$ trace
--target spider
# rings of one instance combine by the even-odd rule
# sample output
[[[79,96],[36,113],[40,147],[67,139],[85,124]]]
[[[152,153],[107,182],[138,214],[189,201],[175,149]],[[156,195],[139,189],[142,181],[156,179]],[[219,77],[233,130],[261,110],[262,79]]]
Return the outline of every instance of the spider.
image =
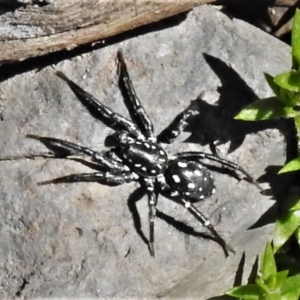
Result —
[[[108,185],[119,185],[138,180],[148,197],[149,215],[149,236],[148,247],[151,256],[155,256],[154,241],[154,228],[156,216],[156,210],[158,195],[161,194],[180,204],[211,232],[215,241],[219,243],[228,257],[228,251],[234,252],[214,228],[209,220],[192,204],[206,198],[215,193],[214,179],[207,168],[200,161],[204,159],[214,161],[222,165],[241,172],[252,182],[256,184],[255,180],[239,165],[214,155],[202,152],[184,152],[173,154],[168,153],[166,144],[171,144],[175,139],[187,126],[189,117],[196,115],[198,111],[190,107],[175,117],[168,127],[163,130],[159,135],[155,136],[152,122],[142,106],[131,81],[123,55],[122,50],[117,51],[117,70],[119,81],[119,85],[132,120],[126,118],[114,112],[80,87],[60,71],[56,72],[57,76],[67,83],[72,91],[93,116],[115,131],[105,139],[110,147],[110,151],[100,152],[60,139],[30,135],[26,135],[41,142],[49,149],[54,152],[54,157],[58,152],[60,157],[66,157],[74,155],[81,155],[89,157],[92,162],[104,170],[88,173],[73,174],[58,178],[40,182],[39,185],[49,184],[83,182],[96,182]],[[27,156],[27,158],[37,157],[42,155]]]

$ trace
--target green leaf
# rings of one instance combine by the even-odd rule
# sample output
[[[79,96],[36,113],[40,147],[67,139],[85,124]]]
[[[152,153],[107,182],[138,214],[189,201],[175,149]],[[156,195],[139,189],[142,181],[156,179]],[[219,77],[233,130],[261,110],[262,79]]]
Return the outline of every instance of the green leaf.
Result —
[[[295,231],[300,224],[300,211],[298,210],[296,211],[289,211],[283,216],[279,218],[276,222],[275,228],[275,232],[273,242],[274,251],[276,252],[290,237]]]
[[[278,174],[286,173],[287,172],[296,171],[300,169],[300,157],[299,157],[295,159],[286,164],[284,167],[279,170]]]
[[[289,91],[298,92],[300,91],[300,72],[298,71],[293,70],[288,72],[282,73],[278,75],[274,78],[274,83],[275,83],[279,86]]]
[[[279,97],[280,95],[280,90],[281,90],[279,86],[274,82],[274,77],[271,75],[267,73],[264,73],[265,78],[268,84],[271,88],[276,96]]]
[[[282,88],[274,82],[274,77],[266,73],[264,73],[265,78],[267,82],[272,89],[274,93],[277,97],[280,102],[283,102],[284,106],[288,106],[293,107],[299,103],[300,103],[300,93],[296,93]]]
[[[296,107],[299,108],[300,98],[300,93],[298,92],[289,91],[285,89],[281,88],[280,89],[280,94],[278,97],[279,101],[283,102],[284,106],[292,107]]]
[[[289,273],[289,271],[287,270],[279,272],[276,275],[276,283],[274,289],[281,289],[281,287],[284,283]]]
[[[276,292],[271,293],[267,295],[266,296],[264,299],[271,300],[282,300],[282,299],[280,291],[276,291]]]
[[[282,294],[286,294],[296,290],[299,294],[300,292],[300,274],[296,274],[298,275],[291,276],[287,278],[286,279],[281,287],[281,292]]]
[[[295,125],[297,132],[297,138],[299,143],[300,141],[300,115],[296,116],[294,119]]]
[[[293,65],[293,69],[299,70],[300,62],[300,12],[297,8],[295,14],[293,21],[292,36],[292,51]]]
[[[298,112],[294,111],[292,107],[288,107],[284,105],[281,101],[279,101],[277,97],[272,97],[268,98],[265,98],[257,101],[247,106],[236,115],[234,119],[249,121],[266,120],[275,118],[284,117],[288,118],[297,116]]]
[[[299,292],[297,290],[293,290],[295,291],[292,291],[283,295],[281,295],[281,300],[299,300]]]
[[[254,284],[250,284],[248,285],[236,287],[233,288],[228,290],[225,294],[233,297],[240,298],[248,300],[257,300],[264,295],[264,291],[258,286]]]
[[[300,227],[298,227],[295,232],[295,235],[299,246],[300,248]]]
[[[276,283],[276,273],[272,274],[271,273],[268,277],[268,278],[265,279],[265,284],[267,285],[268,289],[268,290],[273,291],[275,289]]]
[[[264,279],[262,277],[258,277],[255,281],[255,282],[261,289],[266,295],[269,291],[269,288],[268,287],[265,283]]]
[[[264,281],[265,283],[270,277],[271,279],[271,275],[275,275],[277,272],[276,265],[275,261],[272,247],[270,243],[271,242],[267,242],[264,253],[263,254],[261,257],[261,266],[260,270],[262,278]]]

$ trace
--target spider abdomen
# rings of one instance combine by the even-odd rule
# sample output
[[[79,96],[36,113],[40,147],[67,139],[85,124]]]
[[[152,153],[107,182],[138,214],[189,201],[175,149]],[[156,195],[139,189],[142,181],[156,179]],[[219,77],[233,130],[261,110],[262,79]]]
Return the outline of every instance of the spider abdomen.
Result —
[[[149,141],[136,141],[133,143],[127,144],[122,150],[123,155],[131,169],[138,174],[144,177],[155,177],[165,171],[167,167],[168,163],[168,156],[164,148],[160,144]]]
[[[165,173],[165,178],[167,183],[172,189],[177,191],[178,195],[182,195],[189,198],[190,200],[195,202],[201,200],[210,196],[215,192],[215,188],[214,179],[207,168],[205,168],[202,164],[198,162],[181,159],[182,160],[175,160],[174,162],[170,163],[168,168]]]

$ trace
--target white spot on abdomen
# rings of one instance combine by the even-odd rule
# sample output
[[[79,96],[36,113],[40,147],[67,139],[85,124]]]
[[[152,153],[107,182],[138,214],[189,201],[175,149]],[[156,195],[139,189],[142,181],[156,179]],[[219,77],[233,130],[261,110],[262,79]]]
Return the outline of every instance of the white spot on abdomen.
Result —
[[[195,184],[193,183],[188,183],[188,188],[191,189],[195,188]]]
[[[200,171],[199,170],[195,170],[194,173],[195,175],[200,176],[202,175]]]
[[[174,182],[179,183],[180,181],[180,179],[178,175],[173,175],[172,177],[174,181]]]
[[[177,164],[178,166],[183,168],[187,167],[187,163],[183,162],[178,162]]]

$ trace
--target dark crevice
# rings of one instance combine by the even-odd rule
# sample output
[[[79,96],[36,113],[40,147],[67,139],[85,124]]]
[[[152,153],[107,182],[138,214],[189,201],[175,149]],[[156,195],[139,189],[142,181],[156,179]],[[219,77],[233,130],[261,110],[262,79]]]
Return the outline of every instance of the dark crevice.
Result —
[[[23,278],[22,282],[17,291],[15,294],[16,297],[21,297],[21,295],[25,288],[29,283],[29,282],[28,278]]]

